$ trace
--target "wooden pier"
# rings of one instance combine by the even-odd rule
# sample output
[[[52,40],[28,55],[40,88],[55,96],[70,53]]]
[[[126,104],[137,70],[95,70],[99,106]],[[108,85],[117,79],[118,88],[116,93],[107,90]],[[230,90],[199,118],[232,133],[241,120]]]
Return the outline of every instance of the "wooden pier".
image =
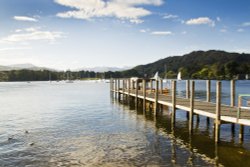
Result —
[[[153,111],[156,116],[159,111],[159,106],[167,106],[172,109],[171,116],[171,121],[173,125],[175,123],[176,115],[176,108],[186,112],[189,120],[189,130],[192,134],[193,126],[193,119],[194,115],[207,117],[208,122],[211,118],[214,123],[214,130],[215,142],[218,143],[220,139],[220,128],[221,124],[228,123],[232,123],[232,129],[234,129],[236,124],[240,125],[239,132],[239,139],[242,143],[244,136],[244,126],[250,126],[250,110],[241,107],[241,95],[238,100],[239,101],[238,106],[235,106],[235,82],[233,79],[231,82],[231,88],[230,105],[221,104],[221,82],[217,80],[216,87],[216,103],[211,102],[211,81],[209,80],[206,81],[206,101],[202,101],[195,99],[195,81],[186,80],[186,97],[178,97],[176,94],[176,80],[171,80],[171,88],[165,89],[163,87],[163,80],[143,79],[111,79],[110,84],[110,90],[113,95],[121,101],[121,96],[130,98],[132,97],[135,102],[136,107],[141,100],[144,111],[146,107],[146,102],[149,102],[153,104]]]

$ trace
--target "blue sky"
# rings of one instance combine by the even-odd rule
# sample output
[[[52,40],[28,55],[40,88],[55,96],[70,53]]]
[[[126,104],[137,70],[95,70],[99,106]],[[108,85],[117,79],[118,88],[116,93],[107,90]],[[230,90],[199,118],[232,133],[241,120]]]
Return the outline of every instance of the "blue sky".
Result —
[[[244,0],[153,0],[0,0],[0,65],[4,65],[24,63],[31,63],[38,66],[44,66],[59,69],[74,69],[83,67],[110,66],[122,67],[149,63],[168,56],[181,55],[197,50],[206,50],[215,49],[233,52],[241,52],[250,53],[250,0]]]

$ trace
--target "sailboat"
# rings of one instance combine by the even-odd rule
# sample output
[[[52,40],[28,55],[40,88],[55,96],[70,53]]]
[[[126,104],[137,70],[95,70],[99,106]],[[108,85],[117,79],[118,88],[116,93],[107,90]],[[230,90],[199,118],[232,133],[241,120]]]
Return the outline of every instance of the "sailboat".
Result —
[[[69,73],[71,72],[67,72],[67,78],[66,83],[73,83],[73,80],[70,80],[70,74]]]
[[[162,79],[159,77],[158,71],[157,71],[152,79],[158,80]]]
[[[177,79],[178,80],[182,80],[181,77],[181,72],[178,72]]]

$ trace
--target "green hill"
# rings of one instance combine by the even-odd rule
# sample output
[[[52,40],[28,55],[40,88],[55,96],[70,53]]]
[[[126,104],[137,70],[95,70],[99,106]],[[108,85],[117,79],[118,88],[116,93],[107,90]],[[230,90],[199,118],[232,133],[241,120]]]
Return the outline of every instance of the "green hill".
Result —
[[[224,51],[211,50],[209,51],[195,51],[188,54],[182,56],[178,56],[168,57],[149,64],[137,66],[130,70],[123,71],[122,74],[124,76],[128,76],[129,74],[133,74],[142,77],[142,76],[153,77],[154,73],[158,71],[161,77],[167,76],[167,78],[176,78],[177,73],[180,71],[182,72],[182,78],[207,79],[231,79],[236,77],[240,74],[250,74],[250,54],[229,53]]]

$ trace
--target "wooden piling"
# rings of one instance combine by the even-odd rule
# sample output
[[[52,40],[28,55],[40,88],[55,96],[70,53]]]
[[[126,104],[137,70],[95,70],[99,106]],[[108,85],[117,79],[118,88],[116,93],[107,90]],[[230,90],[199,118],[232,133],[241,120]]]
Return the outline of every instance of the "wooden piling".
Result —
[[[115,79],[114,82],[115,86],[114,84],[115,87],[114,90],[115,98],[117,98],[117,79]]]
[[[150,79],[150,91],[152,94],[153,86],[153,81],[154,80]]]
[[[195,89],[195,82],[193,81],[191,81],[191,89],[190,104],[189,119],[189,132],[192,132],[193,130],[193,118],[194,104]]]
[[[135,99],[135,103],[137,109],[138,103],[138,90],[139,86],[137,85],[139,85],[138,80],[138,78],[135,82],[135,96],[136,94]]]
[[[240,125],[239,128],[239,142],[242,143],[244,139],[244,125]]]
[[[154,109],[154,114],[156,115],[157,114],[158,106],[158,101],[159,87],[159,81],[157,80],[155,80],[155,96]]]
[[[230,91],[231,89],[230,93],[231,91],[230,98],[230,103],[231,107],[234,107],[235,105],[235,80],[231,80],[230,85]],[[235,124],[233,123],[232,122],[231,127],[232,132],[236,131],[235,130]]]
[[[231,90],[230,88],[231,92],[231,99],[230,97],[231,103],[230,103],[232,108],[233,107],[235,106],[235,80],[231,80],[230,84],[231,82],[230,86]]]
[[[120,88],[120,79],[116,80],[118,81],[118,91],[117,89],[118,93],[118,101],[121,101],[121,97]]]
[[[207,80],[206,83],[206,101],[209,102],[211,101],[211,80]],[[210,122],[210,118],[208,116],[207,118],[207,124],[211,123]]]
[[[146,109],[146,81],[147,80],[143,79],[143,111],[147,110]]]
[[[206,101],[209,102],[211,101],[211,80],[207,80],[206,83],[206,92],[207,90],[206,95]]]
[[[190,97],[190,80],[186,80],[186,98],[189,99]]]
[[[163,79],[160,79],[160,94],[163,94]]]
[[[217,82],[216,91],[216,111],[215,126],[215,142],[218,143],[220,139],[220,132],[221,116],[221,82],[219,81]]]
[[[172,116],[171,120],[172,124],[175,124],[176,108],[176,81],[174,81],[176,80],[172,81],[172,113],[171,118]]]

